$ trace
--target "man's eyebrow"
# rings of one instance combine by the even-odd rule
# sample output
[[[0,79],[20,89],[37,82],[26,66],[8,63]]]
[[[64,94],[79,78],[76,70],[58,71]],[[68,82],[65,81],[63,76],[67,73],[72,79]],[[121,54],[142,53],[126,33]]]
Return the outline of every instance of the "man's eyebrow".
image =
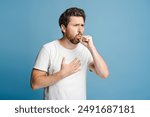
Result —
[[[80,25],[84,26],[84,24],[77,23],[75,24],[72,25]]]

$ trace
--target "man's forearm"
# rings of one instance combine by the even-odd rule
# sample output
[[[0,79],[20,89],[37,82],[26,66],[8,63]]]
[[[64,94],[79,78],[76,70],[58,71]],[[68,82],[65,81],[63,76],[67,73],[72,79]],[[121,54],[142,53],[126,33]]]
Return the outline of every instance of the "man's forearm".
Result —
[[[32,88],[33,89],[37,89],[47,87],[54,84],[60,80],[63,79],[63,76],[61,72],[57,72],[51,75],[47,75],[35,76],[33,77],[31,82]]]
[[[91,46],[93,47],[89,48],[89,52],[90,51],[93,58],[94,66],[95,70],[97,74],[98,75],[103,78],[104,78],[108,77],[109,73],[107,66],[104,60],[98,52],[95,47],[96,46]]]

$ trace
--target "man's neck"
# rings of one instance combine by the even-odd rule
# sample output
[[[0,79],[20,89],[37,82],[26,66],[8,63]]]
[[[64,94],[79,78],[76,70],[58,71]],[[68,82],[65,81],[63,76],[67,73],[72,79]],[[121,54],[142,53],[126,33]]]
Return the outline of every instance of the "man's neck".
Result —
[[[74,44],[70,42],[67,38],[64,37],[59,40],[59,41],[62,46],[68,49],[75,49],[77,46],[77,44]]]

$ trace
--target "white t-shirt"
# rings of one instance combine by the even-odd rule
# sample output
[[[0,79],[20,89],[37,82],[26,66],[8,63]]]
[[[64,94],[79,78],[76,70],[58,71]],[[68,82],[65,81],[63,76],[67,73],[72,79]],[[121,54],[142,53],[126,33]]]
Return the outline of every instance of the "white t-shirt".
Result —
[[[34,68],[44,71],[48,72],[50,74],[60,71],[62,59],[65,57],[65,62],[66,64],[70,63],[73,59],[77,58],[80,60],[81,64],[81,70],[65,78],[50,86],[45,88],[44,91],[44,97],[45,99],[54,100],[82,100],[86,99],[86,73],[89,63],[93,61],[92,57],[88,49],[83,45],[79,43],[76,48],[71,50],[65,48],[61,45],[60,44],[58,40],[55,40],[44,45],[40,51],[37,57]]]

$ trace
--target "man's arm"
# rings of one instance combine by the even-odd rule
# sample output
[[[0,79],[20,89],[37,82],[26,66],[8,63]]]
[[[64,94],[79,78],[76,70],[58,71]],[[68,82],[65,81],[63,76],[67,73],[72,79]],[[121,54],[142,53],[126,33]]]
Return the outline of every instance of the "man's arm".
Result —
[[[101,56],[99,54],[96,49],[97,48],[92,48],[90,51],[92,55],[93,59],[93,63],[92,61],[89,65],[90,70],[94,71],[97,75],[103,78],[107,78],[109,74],[108,68],[105,62]]]
[[[80,69],[81,64],[79,60],[76,58],[68,64],[65,64],[65,62],[64,57],[61,64],[61,68],[60,71],[57,72],[53,74],[48,75],[47,72],[38,70],[39,69],[34,69],[32,70],[31,79],[31,85],[32,89],[37,89],[46,87],[54,84],[60,80],[79,71]]]
[[[81,43],[86,46],[89,50],[93,58],[93,63],[92,61],[89,65],[90,70],[94,72],[99,76],[103,78],[104,78],[108,77],[109,73],[108,68],[104,60],[98,52],[95,47],[93,43],[92,38],[91,36],[84,36]]]
[[[41,88],[46,87],[55,83],[56,82],[57,82],[63,78],[62,74],[60,73],[62,72],[58,72],[52,75],[46,75],[48,74],[44,71],[41,71],[37,69],[33,69],[32,71],[31,82],[31,86],[33,90],[36,89],[37,89]]]

